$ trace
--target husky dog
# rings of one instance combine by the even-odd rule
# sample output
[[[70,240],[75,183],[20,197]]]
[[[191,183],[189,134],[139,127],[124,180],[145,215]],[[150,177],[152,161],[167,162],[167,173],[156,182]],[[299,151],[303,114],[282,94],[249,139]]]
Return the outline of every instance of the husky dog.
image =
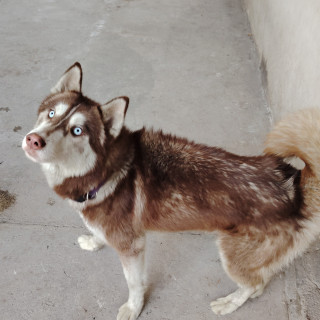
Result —
[[[144,306],[145,282],[144,256],[145,250],[145,235],[148,230],[159,231],[179,231],[192,230],[217,231],[219,249],[223,266],[229,277],[240,286],[234,293],[212,302],[211,307],[214,313],[223,315],[235,311],[249,298],[259,296],[272,276],[305,250],[320,232],[320,199],[319,195],[320,159],[320,110],[308,109],[292,116],[274,128],[268,137],[264,155],[252,157],[239,156],[220,149],[199,144],[159,132],[143,129],[132,132],[123,125],[129,101],[128,97],[118,97],[102,105],[82,95],[82,70],[79,63],[75,63],[63,75],[40,106],[35,127],[23,140],[23,149],[28,157],[41,165],[49,184],[61,198],[66,198],[79,212],[85,224],[92,234],[80,236],[78,240],[81,249],[96,251],[107,243],[118,252],[129,289],[129,299],[119,310],[117,320],[136,320]],[[305,163],[305,167],[301,172],[288,164],[282,159],[294,156],[300,157]]]

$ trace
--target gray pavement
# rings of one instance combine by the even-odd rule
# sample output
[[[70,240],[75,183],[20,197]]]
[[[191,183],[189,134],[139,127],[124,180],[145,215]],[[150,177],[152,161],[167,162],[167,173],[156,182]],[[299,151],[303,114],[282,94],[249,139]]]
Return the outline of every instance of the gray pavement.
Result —
[[[8,190],[17,200],[0,214],[0,318],[5,320],[44,319],[115,319],[118,307],[127,300],[127,288],[119,261],[114,251],[107,247],[96,253],[81,251],[76,242],[77,236],[87,232],[77,214],[49,189],[39,166],[26,159],[20,147],[24,134],[30,130],[36,118],[37,107],[67,67],[77,61],[81,62],[84,72],[83,90],[85,94],[103,103],[118,95],[128,95],[131,99],[126,124],[132,129],[137,129],[144,125],[187,137],[196,141],[219,146],[241,154],[256,154],[262,151],[264,138],[270,127],[270,116],[261,86],[258,60],[247,19],[239,1],[233,0],[137,0],[127,1],[113,0],[97,1],[27,0],[18,2],[0,1],[0,94],[0,190]],[[149,290],[147,302],[140,319],[173,320],[204,320],[217,318],[208,307],[212,300],[233,291],[236,287],[222,270],[213,235],[190,232],[174,234],[148,234],[147,262],[149,273]],[[319,285],[320,275],[316,268],[320,261],[318,242],[300,260],[274,279],[260,298],[250,301],[235,313],[223,318],[227,320],[248,319],[275,320],[318,319]]]

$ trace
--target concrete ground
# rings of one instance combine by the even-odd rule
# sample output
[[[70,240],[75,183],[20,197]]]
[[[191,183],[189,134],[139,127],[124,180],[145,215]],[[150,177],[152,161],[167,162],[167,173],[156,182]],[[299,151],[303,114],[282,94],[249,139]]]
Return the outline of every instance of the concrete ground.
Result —
[[[270,127],[270,116],[261,85],[257,55],[246,16],[241,7],[241,2],[234,0],[143,0],[67,1],[63,0],[25,1],[16,2],[0,1],[0,94],[0,190],[7,191],[15,197],[15,202],[8,193],[0,192],[8,201],[0,214],[0,317],[5,320],[50,319],[115,319],[118,307],[127,300],[127,288],[119,261],[114,251],[108,247],[94,253],[80,250],[76,242],[77,236],[87,233],[78,215],[50,190],[39,167],[26,159],[20,147],[22,138],[32,127],[36,118],[37,107],[67,67],[77,61],[81,62],[84,70],[83,92],[102,103],[118,95],[129,95],[131,101],[127,117],[127,125],[134,130],[144,125],[187,137],[196,141],[219,146],[241,154],[257,154],[262,150],[264,138]],[[232,292],[237,287],[223,271],[214,241],[214,235],[190,232],[174,234],[149,234],[147,261],[149,273],[149,289],[148,298],[140,319],[179,320],[198,320],[217,319],[208,306],[212,300]],[[250,301],[235,313],[223,318],[227,320],[253,319],[272,320],[320,319],[318,304],[320,296],[319,283],[320,244],[316,243],[300,260],[274,279],[260,298]]]

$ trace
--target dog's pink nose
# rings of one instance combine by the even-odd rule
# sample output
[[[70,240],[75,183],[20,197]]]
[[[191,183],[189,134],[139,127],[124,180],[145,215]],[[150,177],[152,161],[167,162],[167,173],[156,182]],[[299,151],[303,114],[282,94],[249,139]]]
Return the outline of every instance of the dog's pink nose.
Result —
[[[35,133],[31,133],[33,134],[28,134],[26,137],[26,142],[29,148],[33,149],[34,150],[38,150],[44,148],[44,147],[46,144],[43,138],[37,134]]]

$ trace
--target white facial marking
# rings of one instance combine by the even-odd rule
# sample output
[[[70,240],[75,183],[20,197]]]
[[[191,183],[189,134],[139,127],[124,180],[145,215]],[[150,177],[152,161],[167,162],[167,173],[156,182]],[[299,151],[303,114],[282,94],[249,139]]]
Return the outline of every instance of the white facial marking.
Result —
[[[85,175],[87,173],[95,166],[97,156],[91,148],[87,136],[84,136],[81,145],[83,148],[82,155],[79,157],[79,151],[75,148],[74,137],[68,137],[64,139],[56,139],[59,143],[54,142],[55,135],[58,135],[58,131],[50,136],[52,143],[48,143],[46,147],[49,154],[50,154],[49,159],[54,159],[55,163],[43,163],[44,172],[48,180],[49,185],[53,186],[61,183],[65,178]]]
[[[44,111],[39,115],[38,120],[35,125],[34,129],[29,132],[28,134],[34,133],[38,133],[39,134],[45,129],[48,127],[50,127],[50,120],[48,119],[48,115],[49,111],[47,110],[45,111]]]
[[[69,122],[70,127],[75,126],[75,125],[78,126],[84,125],[85,121],[86,121],[86,117],[81,113],[78,112],[78,113],[73,114],[70,119]]]
[[[55,111],[55,116],[60,116],[64,114],[67,110],[69,107],[69,106],[63,103],[60,103],[58,104],[54,107]]]
[[[38,120],[33,130],[32,130],[27,134],[36,133],[37,133],[41,135],[45,130],[47,128],[51,127],[51,122],[48,116],[51,111],[49,110],[45,110],[39,115]],[[68,107],[69,106],[63,103],[58,103],[54,108],[54,113],[52,117],[51,118],[59,116],[61,116],[67,111]]]

